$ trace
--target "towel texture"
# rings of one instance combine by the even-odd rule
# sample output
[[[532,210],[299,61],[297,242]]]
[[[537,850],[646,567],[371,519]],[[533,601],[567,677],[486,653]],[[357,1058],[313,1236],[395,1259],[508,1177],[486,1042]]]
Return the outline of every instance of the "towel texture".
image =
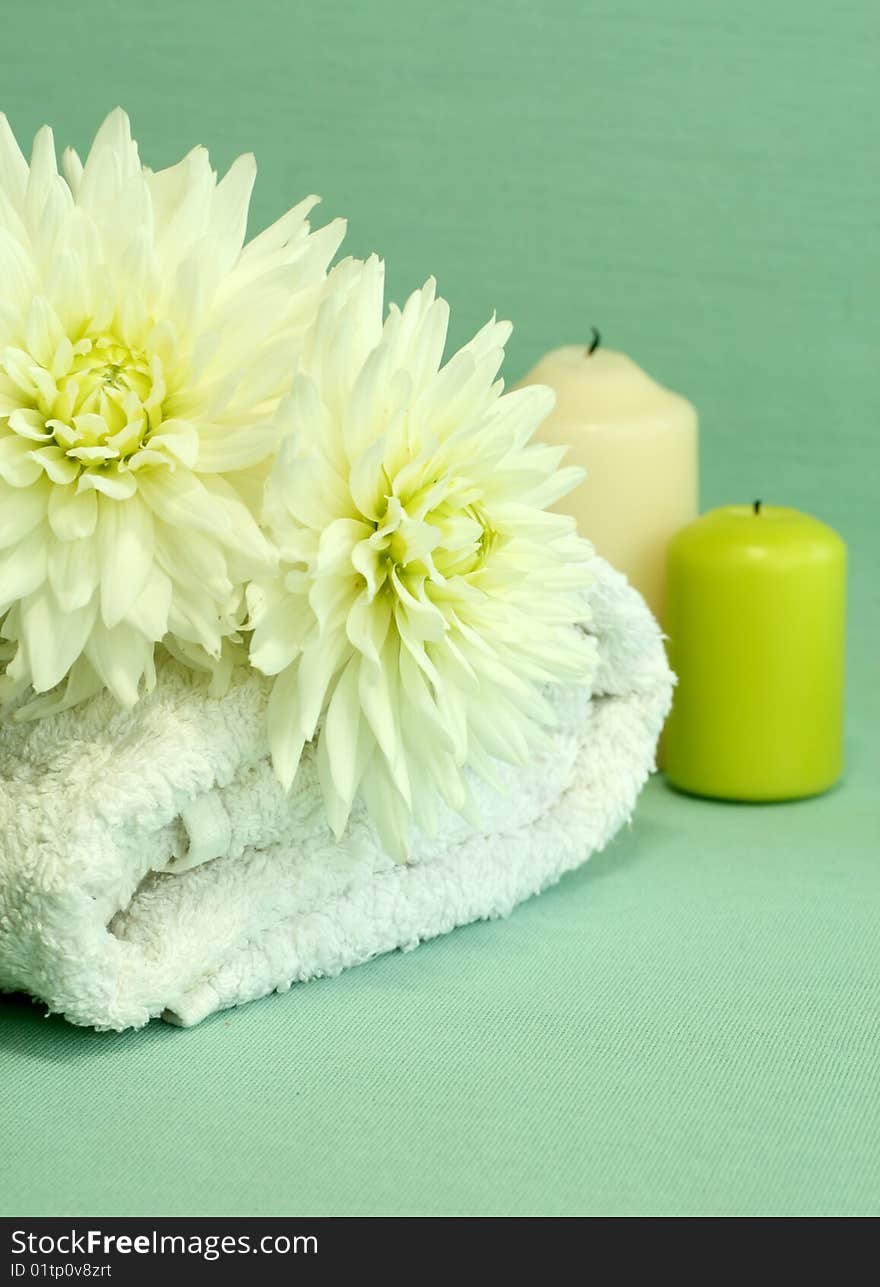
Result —
[[[672,684],[657,624],[625,579],[597,557],[588,598],[599,660],[592,691],[561,689],[552,694],[560,719],[551,750],[525,768],[501,767],[505,793],[473,783],[480,824],[446,814],[436,837],[415,836],[411,863],[398,866],[384,855],[366,816],[356,811],[343,842],[335,842],[324,821],[315,765],[307,755],[289,797],[276,784],[269,764],[264,723],[267,682],[244,673],[220,701],[170,659],[163,664],[155,691],[130,713],[121,712],[107,695],[36,724],[7,724],[0,733],[0,989],[29,992],[75,1023],[116,1030],[144,1025],[154,1015],[188,1027],[213,1012],[419,942],[473,920],[501,916],[603,847],[627,818],[653,764],[656,741],[669,704]]]

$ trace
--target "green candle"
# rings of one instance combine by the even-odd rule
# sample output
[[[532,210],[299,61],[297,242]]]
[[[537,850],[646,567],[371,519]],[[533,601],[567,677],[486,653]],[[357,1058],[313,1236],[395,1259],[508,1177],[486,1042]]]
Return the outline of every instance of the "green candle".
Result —
[[[835,784],[842,772],[842,731],[846,548],[840,537],[823,523],[796,510],[755,503],[749,506],[728,506],[710,512],[683,528],[669,545],[666,624],[671,665],[679,681],[664,741],[664,768],[673,785],[699,795],[746,801],[787,800],[816,794]]]

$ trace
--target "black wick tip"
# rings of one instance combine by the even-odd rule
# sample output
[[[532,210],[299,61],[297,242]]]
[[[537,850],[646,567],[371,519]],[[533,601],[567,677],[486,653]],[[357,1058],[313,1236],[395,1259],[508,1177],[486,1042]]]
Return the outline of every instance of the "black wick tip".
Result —
[[[753,510],[755,515],[758,515],[760,513],[762,502],[761,500],[755,500],[753,503]]]
[[[599,346],[601,341],[600,333],[597,328],[591,326],[592,336],[592,340],[587,350],[587,356],[591,356]]]

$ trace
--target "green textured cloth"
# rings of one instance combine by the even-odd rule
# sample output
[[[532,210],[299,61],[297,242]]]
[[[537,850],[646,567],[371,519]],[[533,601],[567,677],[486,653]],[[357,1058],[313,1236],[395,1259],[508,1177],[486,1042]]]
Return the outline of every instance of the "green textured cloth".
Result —
[[[880,1207],[880,966],[877,774],[877,443],[876,312],[880,275],[875,227],[880,181],[869,130],[880,106],[876,67],[880,14],[873,0],[848,0],[833,11],[795,1],[723,3],[448,1],[443,5],[154,0],[148,7],[81,3],[10,7],[3,21],[1,103],[21,138],[49,119],[62,139],[85,147],[104,111],[123,101],[150,164],[167,164],[195,141],[208,143],[218,165],[253,147],[259,156],[255,228],[311,189],[351,220],[350,251],[387,253],[392,294],[400,295],[435,271],[454,311],[453,339],[459,343],[495,308],[517,322],[508,373],[516,378],[547,348],[588,337],[591,323],[701,410],[704,505],[761,498],[810,510],[839,529],[851,547],[848,767],[845,785],[819,800],[780,806],[729,806],[677,797],[656,779],[643,796],[632,827],[604,855],[505,922],[484,925],[180,1031],[159,1025],[118,1038],[70,1028],[19,999],[0,1000],[0,1101],[3,1105],[2,1211],[20,1214],[383,1212],[876,1212]]]

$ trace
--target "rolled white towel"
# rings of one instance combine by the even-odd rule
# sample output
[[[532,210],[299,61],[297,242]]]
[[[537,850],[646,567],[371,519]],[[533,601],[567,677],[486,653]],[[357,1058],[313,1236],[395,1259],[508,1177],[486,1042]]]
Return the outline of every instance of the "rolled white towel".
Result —
[[[213,1012],[420,942],[474,920],[501,916],[603,847],[629,815],[653,763],[656,741],[670,703],[672,683],[658,627],[640,597],[619,574],[597,557],[587,630],[597,639],[598,664],[591,692],[561,689],[553,696],[561,717],[551,750],[523,769],[500,765],[505,794],[473,782],[479,825],[448,812],[435,838],[414,834],[411,862],[397,865],[384,854],[365,814],[355,811],[343,841],[335,842],[324,820],[315,767],[307,753],[289,796],[278,787],[269,764],[265,730],[266,680],[244,672],[220,701],[209,696],[203,683],[169,660],[162,665],[157,688],[130,713],[121,712],[107,695],[34,724],[8,724],[0,734],[0,990],[29,992],[74,1023],[115,1030],[141,1026],[156,1015],[187,1027]]]

